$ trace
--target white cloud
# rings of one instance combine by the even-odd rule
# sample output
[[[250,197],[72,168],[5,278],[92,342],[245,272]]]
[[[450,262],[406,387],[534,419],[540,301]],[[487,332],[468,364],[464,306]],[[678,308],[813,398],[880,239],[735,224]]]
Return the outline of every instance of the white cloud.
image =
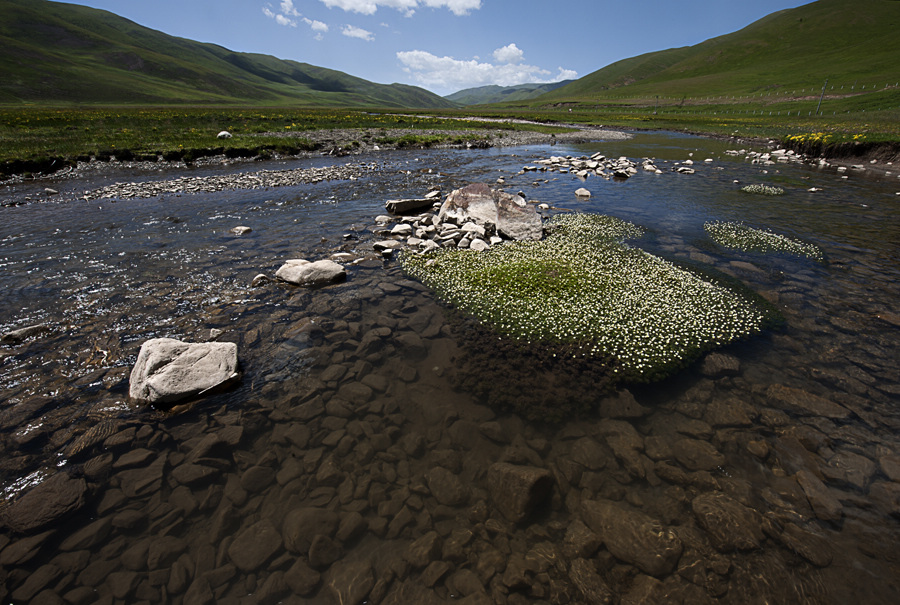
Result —
[[[277,13],[273,8],[271,2],[262,8],[264,15],[274,20],[280,25],[284,26],[297,27],[298,23],[293,17],[300,18],[301,21],[310,27],[315,34],[315,40],[323,40],[324,34],[329,31],[329,26],[323,22],[305,17],[295,8],[293,0],[281,0]]]
[[[293,0],[282,0],[280,4],[282,14],[285,15],[300,17],[301,15],[295,8],[293,5]]]
[[[548,83],[577,77],[577,72],[560,67],[555,77],[551,77],[552,72],[540,67],[521,63],[524,56],[514,43],[494,51],[493,56],[500,64],[482,62],[476,59],[468,60],[460,60],[447,56],[439,57],[426,51],[417,50],[398,52],[397,57],[403,65],[403,69],[417,82],[425,86],[453,92],[463,89],[494,84],[502,86],[510,86],[526,83]]]
[[[310,27],[316,33],[315,38],[317,40],[321,40],[324,38],[324,34],[329,31],[329,26],[323,22],[303,17],[302,21]]]
[[[349,12],[355,12],[368,15],[374,14],[379,7],[392,8],[404,13],[406,16],[410,16],[421,6],[432,8],[446,8],[458,16],[466,15],[472,10],[477,10],[481,8],[481,0],[321,0],[328,8],[339,8]]]
[[[289,15],[294,16],[299,16],[299,14],[293,7],[292,0],[286,0],[281,3],[280,12],[277,13],[273,11],[270,4],[262,8],[263,13],[268,17],[275,20],[280,25],[285,26],[296,27],[297,23],[295,19],[291,19]]]
[[[523,60],[524,54],[514,43],[512,43],[504,47],[494,50],[493,55],[495,60],[501,63],[518,63]]]
[[[282,14],[279,14],[274,17],[276,21],[279,25],[286,26],[296,27],[297,23],[293,20],[289,18]]]
[[[342,29],[341,33],[346,36],[354,38],[358,38],[367,41],[374,41],[374,34],[364,29],[350,25],[345,25]]]

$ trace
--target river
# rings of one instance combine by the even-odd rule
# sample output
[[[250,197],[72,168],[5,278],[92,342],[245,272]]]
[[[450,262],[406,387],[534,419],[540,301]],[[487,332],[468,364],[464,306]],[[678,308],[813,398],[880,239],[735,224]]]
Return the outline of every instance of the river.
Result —
[[[403,150],[352,157],[212,165],[178,173],[110,168],[74,178],[20,184],[0,189],[0,333],[39,324],[36,334],[0,346],[0,579],[0,598],[11,603],[436,603],[455,600],[471,603],[894,603],[900,591],[900,216],[897,174],[788,162],[752,163],[735,143],[667,133],[639,133],[627,140],[466,150]],[[556,209],[607,213],[644,227],[647,235],[631,243],[655,254],[705,263],[740,280],[779,308],[787,325],[722,351],[737,368],[719,372],[700,362],[660,384],[630,385],[615,398],[598,398],[599,411],[558,424],[534,422],[494,408],[465,389],[476,369],[466,360],[480,348],[429,292],[372,249],[384,201],[502,179],[504,189]],[[243,376],[237,388],[203,398],[181,414],[168,415],[128,401],[128,376],[142,342],[160,335],[194,342],[215,339],[237,343]],[[377,165],[355,178],[279,187],[85,201],[84,193],[115,183],[343,164]],[[826,260],[729,250],[710,243],[702,225],[712,221],[741,221],[819,246]],[[522,169],[550,156],[653,157],[662,174],[641,172],[623,181]],[[273,281],[252,288],[254,275],[273,274],[285,259],[323,259],[340,251],[348,254],[346,282],[313,290]],[[496,477],[507,469],[549,474],[550,489],[527,520],[510,520],[510,501],[530,494],[497,493]],[[543,402],[592,389],[590,372],[565,385],[510,357],[508,381],[529,377]],[[29,519],[21,503],[50,492],[45,521]],[[739,190],[754,182],[781,187],[785,195],[759,197]],[[694,175],[671,170],[690,158]],[[580,186],[592,191],[590,201],[573,195]]]

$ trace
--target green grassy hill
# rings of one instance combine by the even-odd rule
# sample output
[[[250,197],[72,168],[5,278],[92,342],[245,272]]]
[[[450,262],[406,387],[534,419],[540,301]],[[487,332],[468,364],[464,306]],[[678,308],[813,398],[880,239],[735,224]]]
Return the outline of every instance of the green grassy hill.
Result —
[[[506,87],[494,85],[465,89],[444,97],[449,101],[466,106],[470,105],[529,100],[561,87],[571,82],[571,79],[559,82],[549,83],[530,83]]]
[[[381,85],[337,71],[264,55],[233,52],[223,47],[170,36],[101,10],[44,0],[0,0],[0,103],[168,104],[173,103],[247,103],[271,105],[283,104],[338,107],[363,106],[437,108],[455,107],[453,103],[418,87],[397,84]]]
[[[694,46],[659,51],[616,62],[539,98],[544,103],[584,100],[588,98],[639,97],[705,97],[773,93],[788,90],[815,95],[827,78],[836,91],[857,93],[877,87],[893,86],[900,78],[900,0],[820,0],[807,5],[774,13],[737,32],[711,39]]]

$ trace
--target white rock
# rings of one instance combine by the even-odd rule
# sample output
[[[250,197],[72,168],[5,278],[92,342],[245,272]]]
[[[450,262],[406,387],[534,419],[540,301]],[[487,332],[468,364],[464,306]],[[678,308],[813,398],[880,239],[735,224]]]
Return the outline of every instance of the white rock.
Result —
[[[238,226],[231,229],[231,232],[237,235],[243,235],[252,231],[251,227],[245,226]]]
[[[468,222],[463,225],[461,229],[463,232],[474,233],[482,237],[486,236],[486,231],[484,227],[473,222]]]
[[[218,139],[228,139],[232,138],[232,134],[230,132],[223,130],[218,133],[217,136]]]
[[[389,224],[393,220],[390,216],[384,215],[379,215],[375,217],[375,223],[379,225],[384,225]]]
[[[164,405],[197,395],[237,378],[237,344],[227,342],[187,343],[168,338],[158,338],[144,342],[130,376],[129,395],[133,400]]]
[[[321,260],[313,262],[301,259],[292,259],[285,262],[276,273],[276,277],[285,281],[298,285],[310,286],[321,285],[338,281],[346,278],[346,271],[343,266],[330,260]]]
[[[384,240],[373,243],[373,247],[377,250],[392,250],[402,248],[403,245],[402,242],[395,240]]]
[[[488,243],[481,239],[476,238],[472,240],[469,246],[472,250],[480,251],[484,251],[490,248]]]
[[[264,274],[257,274],[253,279],[251,283],[251,287],[259,287],[269,282],[270,280],[268,276]]]
[[[575,191],[575,195],[578,197],[589,198],[591,197],[591,192],[585,188],[580,188]]]
[[[413,227],[408,224],[398,224],[393,227],[391,231],[391,235],[409,235],[413,233]]]

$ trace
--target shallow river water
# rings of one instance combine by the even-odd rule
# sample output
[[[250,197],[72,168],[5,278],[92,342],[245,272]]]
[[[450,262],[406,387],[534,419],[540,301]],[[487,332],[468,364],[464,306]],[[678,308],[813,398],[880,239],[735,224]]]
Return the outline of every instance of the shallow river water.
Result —
[[[643,133],[623,141],[481,150],[396,151],[381,155],[197,168],[193,176],[362,162],[379,166],[357,178],[286,187],[85,202],[82,193],[119,181],[164,180],[177,174],[110,169],[75,178],[0,189],[0,333],[41,324],[36,334],[0,345],[0,599],[12,603],[643,603],[896,603],[900,587],[900,178],[783,162],[764,166],[724,152],[736,145],[678,134]],[[372,249],[385,201],[500,179],[504,188],[555,208],[609,214],[643,226],[648,234],[631,244],[664,256],[704,263],[738,278],[783,311],[785,328],[727,348],[723,354],[658,384],[628,386],[613,397],[596,396],[596,412],[558,424],[534,422],[494,408],[466,387],[487,379],[495,390],[526,382],[542,404],[593,391],[590,371],[557,380],[564,367],[530,367],[505,348],[482,378],[472,360],[492,348],[459,326],[429,292]],[[159,337],[237,342],[243,376],[237,388],[203,398],[179,415],[168,415],[128,402],[128,378],[142,341]],[[826,260],[728,250],[710,243],[702,225],[709,220],[737,220],[818,245]],[[613,181],[521,169],[549,156],[596,154],[655,159],[662,172]],[[352,255],[346,282],[312,290],[274,281],[251,288],[255,274],[273,274],[286,258],[323,259],[339,251]],[[783,196],[752,196],[738,189],[753,182],[783,187]],[[677,174],[672,167],[691,158],[695,174]],[[579,186],[593,192],[589,202],[574,197]],[[521,483],[538,475],[546,492]],[[536,508],[523,520],[516,514],[536,501]],[[242,236],[230,231],[239,224],[253,229]]]

